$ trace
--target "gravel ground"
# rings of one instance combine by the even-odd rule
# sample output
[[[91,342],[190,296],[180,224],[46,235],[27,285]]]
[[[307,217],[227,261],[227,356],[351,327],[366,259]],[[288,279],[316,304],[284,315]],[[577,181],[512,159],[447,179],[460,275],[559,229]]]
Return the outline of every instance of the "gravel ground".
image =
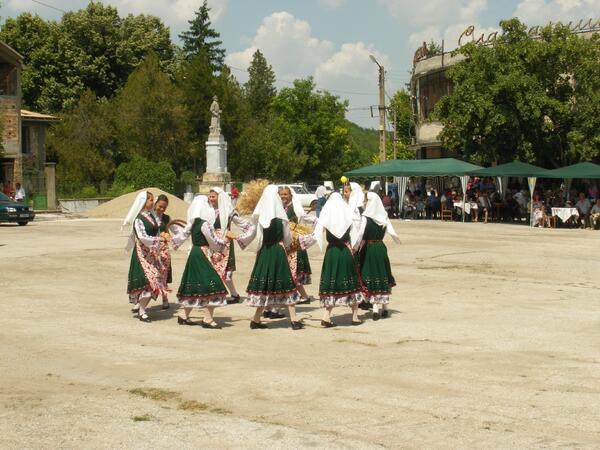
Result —
[[[286,320],[270,322],[271,330],[249,330],[250,307],[233,304],[216,312],[222,331],[177,326],[174,305],[167,312],[153,306],[150,325],[132,319],[125,293],[129,256],[122,251],[126,238],[118,220],[75,219],[36,221],[25,227],[0,225],[0,251],[5,266],[0,282],[3,295],[0,318],[0,447],[13,449],[82,448],[454,448],[600,448],[600,317],[598,297],[600,233],[585,230],[533,229],[523,226],[447,223],[420,221],[395,223],[403,245],[387,244],[398,284],[392,300],[392,318],[373,322],[365,312],[363,325],[351,328],[348,310],[336,309],[337,329],[320,329],[321,311],[315,303],[298,308],[308,328],[292,332]],[[237,286],[244,289],[255,253],[238,251]],[[322,255],[318,249],[310,249],[315,281],[308,292],[316,296]],[[185,263],[186,250],[173,253],[175,291]]]

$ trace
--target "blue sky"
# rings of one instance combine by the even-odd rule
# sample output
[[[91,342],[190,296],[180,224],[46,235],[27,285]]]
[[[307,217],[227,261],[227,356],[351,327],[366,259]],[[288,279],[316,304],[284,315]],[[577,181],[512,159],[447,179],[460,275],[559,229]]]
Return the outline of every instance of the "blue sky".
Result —
[[[445,39],[447,49],[454,47],[461,31],[473,23],[481,32],[496,29],[500,20],[515,16],[532,25],[540,25],[551,21],[567,21],[600,17],[600,0],[325,0],[209,0],[214,27],[220,32],[227,54],[227,63],[234,67],[234,74],[243,82],[246,78],[245,70],[255,49],[259,47],[275,70],[279,87],[286,87],[292,79],[312,75],[320,88],[329,90],[350,102],[349,119],[367,127],[376,127],[377,123],[364,108],[377,103],[377,67],[367,57],[372,53],[385,67],[387,72],[386,91],[390,96],[408,81],[415,49],[424,41]],[[187,22],[202,0],[104,0],[118,8],[121,14],[141,13],[158,15],[170,27],[174,38],[187,27]],[[24,11],[36,13],[47,19],[60,19],[61,12],[30,0],[4,0],[1,16],[13,17]],[[86,6],[87,0],[39,0],[60,10],[75,10]]]

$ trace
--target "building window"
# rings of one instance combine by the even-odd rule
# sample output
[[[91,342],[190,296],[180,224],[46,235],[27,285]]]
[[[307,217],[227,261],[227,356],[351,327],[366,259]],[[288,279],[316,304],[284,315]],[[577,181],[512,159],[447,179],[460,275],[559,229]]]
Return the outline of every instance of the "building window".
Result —
[[[30,132],[29,127],[23,125],[22,130],[22,141],[21,150],[22,154],[27,154],[31,153],[31,145]]]
[[[440,71],[435,73],[429,74],[424,76],[419,79],[419,101],[421,120],[429,119],[438,101],[444,96],[452,93],[452,81],[446,78],[444,71]]]
[[[0,63],[0,95],[9,96],[17,96],[17,69],[15,66],[5,63]]]

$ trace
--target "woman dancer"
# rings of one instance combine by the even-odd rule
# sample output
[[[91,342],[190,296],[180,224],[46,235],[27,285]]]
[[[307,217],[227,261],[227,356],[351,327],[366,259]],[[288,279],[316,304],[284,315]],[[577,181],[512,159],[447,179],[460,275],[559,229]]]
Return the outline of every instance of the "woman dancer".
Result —
[[[297,320],[295,306],[300,297],[295,284],[286,254],[286,250],[292,242],[287,216],[278,193],[278,188],[274,185],[267,185],[252,215],[256,225],[257,246],[258,250],[256,260],[250,278],[247,290],[249,296],[247,304],[256,308],[254,316],[250,323],[250,329],[260,329],[268,327],[261,323],[261,316],[265,308],[281,306],[287,306],[293,330],[303,329],[303,324]],[[251,237],[239,241],[242,247],[246,246]]]
[[[297,288],[302,298],[299,304],[306,304],[311,302],[312,298],[308,296],[304,286],[311,284],[311,278],[312,272],[307,251],[299,248],[297,251],[288,253],[288,259]],[[279,194],[283,204],[284,209],[287,215],[289,222],[297,224],[309,224],[313,226],[317,221],[316,217],[307,215],[304,210],[299,199],[288,186],[279,187]]]
[[[353,243],[353,248],[358,251],[358,257],[363,290],[366,297],[365,301],[373,305],[373,320],[379,320],[380,317],[387,318],[389,314],[387,309],[392,288],[395,284],[395,280],[391,271],[391,266],[383,239],[386,231],[396,243],[400,241],[390,221],[379,196],[369,191],[366,195],[366,205],[357,236]]]
[[[364,194],[359,184],[354,182],[351,182],[343,186],[344,199],[350,207],[352,214],[352,226],[351,235],[353,239],[357,234],[361,219],[361,215],[364,205]]]
[[[337,326],[331,319],[332,309],[337,306],[349,306],[352,311],[352,325],[359,325],[363,322],[357,317],[358,305],[363,299],[362,287],[354,258],[352,253],[350,235],[353,219],[353,214],[348,204],[344,202],[339,193],[333,192],[330,196],[322,211],[312,236],[305,236],[300,239],[301,246],[308,247],[316,241],[322,251],[323,245],[323,233],[325,232],[328,245],[325,254],[322,267],[319,293],[321,305],[325,310],[321,325],[326,328]]]
[[[212,187],[208,197],[211,205],[215,211],[215,217],[214,228],[217,235],[222,238],[231,228],[232,223],[239,227],[243,231],[239,238],[241,239],[253,233],[253,224],[249,221],[240,217],[233,207],[230,197],[224,190],[218,187]],[[212,262],[228,290],[231,298],[227,302],[231,304],[240,302],[240,296],[233,282],[233,273],[236,269],[235,250],[232,239],[227,239],[225,249],[220,253],[213,253]]]
[[[322,209],[326,202],[327,198],[326,199],[327,190],[325,186],[321,185],[316,190],[315,194],[317,198],[316,211],[316,213],[317,219],[320,215],[320,213]]]
[[[205,316],[201,324],[203,328],[212,329],[218,329],[222,328],[214,321],[213,312],[216,307],[225,306],[227,302],[227,291],[219,275],[209,260],[209,248],[216,252],[222,252],[226,245],[226,238],[232,239],[236,237],[228,231],[223,238],[217,236],[213,227],[215,216],[214,209],[209,205],[207,196],[200,195],[195,197],[188,211],[188,223],[183,233],[174,237],[172,241],[174,248],[178,248],[191,235],[193,245],[188,257],[177,295],[179,305],[183,307],[184,316],[178,316],[178,325],[196,325],[189,318],[192,308],[201,308],[206,310]]]
[[[167,240],[166,235],[160,233],[159,227],[152,212],[153,201],[154,197],[151,193],[143,191],[138,194],[124,221],[123,226],[133,226],[126,250],[133,248],[128,277],[128,286],[127,291],[130,303],[134,304],[134,312],[137,311],[139,320],[145,322],[151,321],[146,312],[146,308],[150,300],[156,299],[158,295],[167,295],[167,283],[168,269],[170,265],[170,256],[161,244]]]
[[[167,196],[163,194],[159,194],[154,205],[154,216],[158,225],[160,234],[167,233],[177,233],[177,230],[173,226],[168,229],[171,219],[169,215],[165,214],[169,201]],[[169,309],[170,305],[169,305],[167,293],[165,291],[162,295],[162,309],[164,310]],[[169,263],[167,279],[167,287],[172,281],[172,266],[169,257]],[[165,252],[169,252],[168,243],[165,239],[160,242],[161,251]]]

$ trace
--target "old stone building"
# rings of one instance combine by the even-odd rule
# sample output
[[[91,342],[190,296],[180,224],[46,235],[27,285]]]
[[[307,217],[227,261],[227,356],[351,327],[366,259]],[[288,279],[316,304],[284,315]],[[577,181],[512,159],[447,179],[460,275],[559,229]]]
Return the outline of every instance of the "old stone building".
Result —
[[[53,116],[26,111],[21,108],[21,73],[23,65],[23,57],[8,45],[0,40],[0,117],[2,121],[2,149],[0,153],[0,183],[9,183],[14,187],[14,183],[21,183],[30,197],[38,200],[36,207],[43,209],[56,207],[56,199],[54,183],[54,164],[46,162],[45,140],[47,127],[58,119]]]

